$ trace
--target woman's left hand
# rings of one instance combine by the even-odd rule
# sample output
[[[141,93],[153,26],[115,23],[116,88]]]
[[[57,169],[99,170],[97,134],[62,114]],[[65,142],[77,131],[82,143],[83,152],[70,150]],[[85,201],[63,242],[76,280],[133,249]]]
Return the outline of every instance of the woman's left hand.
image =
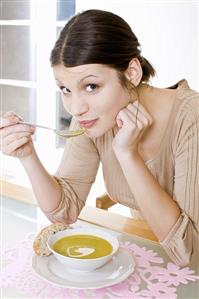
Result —
[[[132,155],[138,153],[138,145],[144,133],[152,124],[152,118],[150,114],[146,110],[138,101],[132,102],[134,103],[129,103],[127,107],[123,108],[117,115],[116,120],[119,130],[115,137],[113,141],[113,148],[116,156],[126,154],[124,153],[129,153]]]

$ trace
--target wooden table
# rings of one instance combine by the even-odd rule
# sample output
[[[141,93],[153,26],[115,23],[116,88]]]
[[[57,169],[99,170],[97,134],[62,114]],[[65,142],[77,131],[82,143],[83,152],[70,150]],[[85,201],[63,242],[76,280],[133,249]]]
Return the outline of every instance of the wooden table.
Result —
[[[34,291],[38,293],[38,285],[41,292],[43,289],[43,281],[39,279],[36,288],[34,284],[30,283],[31,279],[36,279],[29,268],[30,254],[32,257],[32,241],[31,237],[40,231],[42,227],[48,225],[49,221],[44,217],[38,208],[32,190],[29,188],[24,187],[2,179],[1,183],[2,207],[2,216],[1,227],[4,250],[5,248],[4,256],[7,257],[7,250],[10,255],[13,250],[14,245],[14,257],[8,270],[2,272],[5,276],[3,288],[2,287],[3,297],[1,298],[36,298]],[[155,275],[153,271],[155,265],[155,272],[158,267],[167,272],[169,278],[170,272],[166,269],[172,262],[166,254],[162,247],[158,244],[156,239],[146,224],[146,223],[140,220],[136,220],[123,216],[111,213],[107,211],[99,209],[93,207],[85,206],[82,211],[77,222],[73,224],[82,227],[96,227],[101,226],[101,229],[109,231],[118,238],[119,241],[126,246],[131,246],[137,253],[138,257],[143,254],[143,258],[138,258],[137,263],[141,265],[137,274],[139,277],[139,270],[143,273],[148,273],[146,277],[154,277],[148,274]],[[181,283],[172,288],[178,296],[177,298],[187,299],[188,298],[198,298],[198,282],[196,281],[189,281],[188,284]],[[146,291],[151,282],[147,282],[141,278],[141,284],[138,283],[139,291]],[[195,264],[189,267],[197,275],[199,274]],[[161,285],[161,292],[164,285],[165,289],[167,281],[163,284],[158,280],[157,284]],[[146,257],[146,263],[144,269],[142,263]],[[172,264],[174,268],[173,275],[175,276],[176,266]],[[132,292],[128,298],[134,298],[132,294],[133,290],[132,286]],[[97,298],[93,289],[94,295],[89,298]],[[5,267],[7,259],[2,263]],[[24,284],[27,288],[25,292],[23,288]],[[8,277],[13,274],[13,280]],[[27,297],[26,291],[31,295]],[[17,268],[17,275],[14,274]],[[152,259],[149,258],[152,253]],[[107,288],[106,292],[110,292]],[[10,281],[10,284],[6,284]]]
[[[145,222],[141,220],[137,220],[117,214],[111,213],[111,212],[88,206],[85,206],[81,212],[78,218],[82,220],[120,232],[124,232],[157,242],[157,239],[153,233]],[[33,192],[30,188],[18,185],[5,179],[0,180],[1,188],[1,195],[7,197],[14,198],[14,199],[35,205],[37,205]]]

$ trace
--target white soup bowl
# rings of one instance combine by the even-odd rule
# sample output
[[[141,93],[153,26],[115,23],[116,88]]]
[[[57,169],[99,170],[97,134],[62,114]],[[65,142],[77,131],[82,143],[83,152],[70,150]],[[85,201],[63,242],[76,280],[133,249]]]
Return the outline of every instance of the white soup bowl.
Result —
[[[109,261],[110,261],[114,254],[118,251],[119,247],[119,243],[117,238],[108,233],[104,231],[99,229],[83,228],[76,228],[72,229],[67,229],[63,231],[58,232],[53,235],[50,236],[47,241],[47,245],[49,249],[54,255],[56,259],[64,265],[67,266],[67,270],[72,270],[88,272],[88,271],[92,271],[104,265]],[[88,259],[84,258],[84,259],[73,257],[71,257],[65,256],[57,252],[53,249],[53,246],[58,240],[68,236],[73,236],[75,235],[90,235],[99,237],[109,242],[112,246],[112,252],[108,255],[97,258]]]

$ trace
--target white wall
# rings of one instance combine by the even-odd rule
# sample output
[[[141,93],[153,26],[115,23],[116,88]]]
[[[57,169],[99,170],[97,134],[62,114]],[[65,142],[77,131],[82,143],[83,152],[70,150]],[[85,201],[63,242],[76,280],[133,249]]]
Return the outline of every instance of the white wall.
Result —
[[[107,10],[117,14],[124,18],[129,24],[136,35],[142,46],[142,53],[154,66],[157,72],[157,76],[152,81],[153,84],[160,87],[166,87],[171,85],[183,78],[187,79],[192,88],[199,89],[199,20],[199,1],[173,1],[169,0],[165,1],[161,0],[155,1],[150,0],[146,1],[124,0],[76,0],[76,8],[77,12],[94,8]]]

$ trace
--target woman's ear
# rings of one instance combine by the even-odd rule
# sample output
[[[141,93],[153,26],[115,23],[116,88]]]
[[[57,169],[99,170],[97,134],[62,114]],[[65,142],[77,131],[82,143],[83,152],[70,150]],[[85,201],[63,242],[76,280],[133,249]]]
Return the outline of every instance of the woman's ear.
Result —
[[[138,59],[139,58],[133,58],[129,63],[129,65],[126,71],[125,70],[125,75],[128,80],[132,83],[133,83],[134,86],[138,86],[140,84],[142,77],[143,73],[141,65]]]

